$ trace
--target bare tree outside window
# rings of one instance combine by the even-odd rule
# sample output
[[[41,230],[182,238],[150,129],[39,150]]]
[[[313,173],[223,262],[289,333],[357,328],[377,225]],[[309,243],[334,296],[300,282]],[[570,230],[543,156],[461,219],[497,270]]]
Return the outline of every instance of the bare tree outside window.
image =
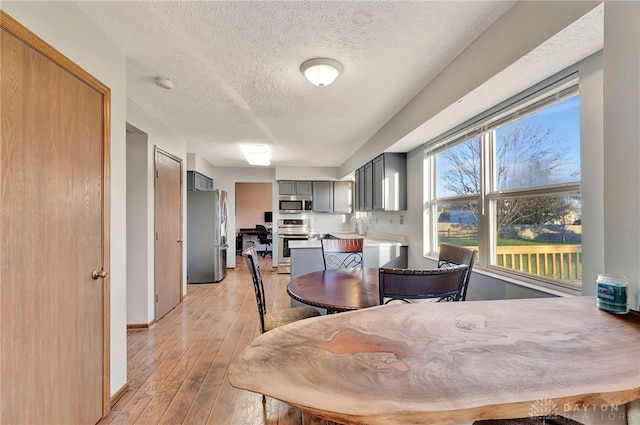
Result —
[[[578,159],[570,142],[555,134],[554,127],[545,125],[535,115],[509,123],[494,130],[495,146],[495,191],[537,187],[580,180],[580,171]],[[440,168],[437,196],[467,196],[480,193],[481,154],[480,137],[475,137],[438,155],[436,169]],[[498,203],[498,231],[505,225],[517,223],[532,224],[543,224],[549,222],[562,222],[568,214],[577,211],[574,203],[566,201],[562,197],[505,199]],[[475,203],[469,202],[469,210],[478,222],[478,212],[474,207]]]
[[[581,202],[579,191],[580,178],[579,95],[575,94],[530,114],[517,117],[504,124],[491,126],[481,134],[443,150],[435,155],[435,210],[437,222],[438,243],[446,242],[479,248],[479,238],[491,233],[497,247],[491,264],[563,280],[579,281],[581,277]],[[480,207],[486,215],[488,206],[492,207],[491,229],[480,231]],[[483,140],[489,144],[486,152],[482,148]],[[490,178],[483,186],[482,176]],[[489,159],[482,155],[493,155]]]

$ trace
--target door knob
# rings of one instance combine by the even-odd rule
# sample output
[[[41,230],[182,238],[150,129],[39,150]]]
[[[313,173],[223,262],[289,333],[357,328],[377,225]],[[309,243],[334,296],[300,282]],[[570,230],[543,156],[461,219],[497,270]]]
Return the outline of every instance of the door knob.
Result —
[[[108,274],[107,271],[95,269],[91,272],[91,275],[92,279],[96,280],[99,278],[106,278]]]
[[[177,241],[178,243],[182,243],[184,241],[182,239],[178,239]]]

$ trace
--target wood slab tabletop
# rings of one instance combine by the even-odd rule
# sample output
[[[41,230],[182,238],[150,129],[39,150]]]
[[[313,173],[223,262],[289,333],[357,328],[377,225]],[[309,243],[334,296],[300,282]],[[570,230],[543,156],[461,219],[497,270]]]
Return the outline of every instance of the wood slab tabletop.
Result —
[[[636,315],[615,315],[599,310],[593,297],[460,302],[452,303],[387,305],[303,320],[268,332],[255,339],[230,365],[229,378],[233,386],[276,398],[322,418],[345,424],[449,424],[475,420],[540,416],[604,405],[618,405],[640,398],[640,318]]]

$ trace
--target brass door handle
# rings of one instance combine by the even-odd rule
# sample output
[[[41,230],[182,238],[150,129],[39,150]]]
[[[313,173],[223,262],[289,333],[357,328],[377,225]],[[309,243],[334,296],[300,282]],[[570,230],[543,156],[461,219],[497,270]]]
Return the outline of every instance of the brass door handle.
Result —
[[[91,275],[92,279],[96,280],[99,278],[106,278],[108,274],[107,271],[95,269],[91,272]]]
[[[182,239],[178,239],[177,241],[178,243],[182,243],[184,241]]]

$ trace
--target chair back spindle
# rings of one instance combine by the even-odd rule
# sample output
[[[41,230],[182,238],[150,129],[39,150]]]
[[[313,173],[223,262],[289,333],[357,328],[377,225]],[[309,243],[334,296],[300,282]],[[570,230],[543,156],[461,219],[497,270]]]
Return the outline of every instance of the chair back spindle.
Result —
[[[443,243],[442,243],[439,248],[438,268],[448,267],[453,264],[457,265],[464,264],[468,266],[463,281],[463,286],[460,295],[460,300],[465,301],[469,283],[469,282],[476,255],[476,251],[464,247]]]
[[[264,317],[266,313],[266,305],[263,281],[261,270],[255,248],[251,247],[243,252],[247,265],[251,274],[256,298],[257,306],[260,318],[261,332],[265,333],[265,326]]]
[[[352,238],[350,239],[322,239],[321,242],[325,270],[329,270],[345,268],[363,268],[363,251],[364,243],[362,238]]]
[[[260,328],[262,333],[266,332],[280,326],[304,319],[321,315],[317,309],[310,307],[296,307],[267,312],[266,301],[263,279],[258,256],[254,248],[250,247],[241,253],[246,258],[246,262],[252,277],[260,321]]]
[[[468,269],[468,265],[452,265],[446,268],[420,269],[380,268],[379,272],[380,304],[386,304],[394,300],[399,300],[409,303],[413,300],[422,299],[431,299],[437,302],[444,301],[459,301],[465,273]]]

